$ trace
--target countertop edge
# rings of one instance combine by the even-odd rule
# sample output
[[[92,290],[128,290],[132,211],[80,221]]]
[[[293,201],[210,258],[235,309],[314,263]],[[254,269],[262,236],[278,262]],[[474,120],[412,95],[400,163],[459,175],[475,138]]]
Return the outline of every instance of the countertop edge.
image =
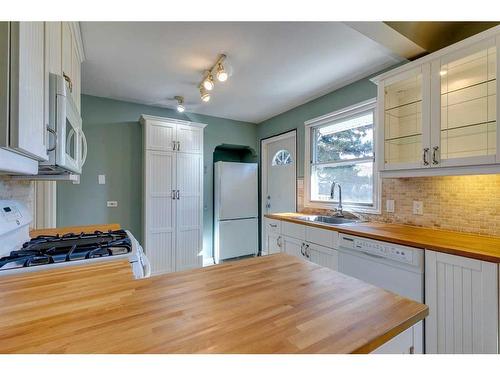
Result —
[[[355,235],[366,238],[394,243],[397,244],[435,251],[452,255],[456,255],[478,260],[496,263],[500,263],[500,255],[488,254],[482,251],[470,249],[459,246],[455,246],[445,247],[423,241],[418,241],[403,239],[393,236],[381,234],[367,233],[355,228],[356,224],[346,224],[342,225],[315,223],[280,214],[263,214],[266,218],[278,220],[335,231],[345,234]],[[391,225],[395,227],[405,227],[410,229],[427,230],[437,233],[442,232],[449,233],[453,231],[444,231],[438,229],[419,227],[409,225],[401,224],[381,223],[373,222],[374,225],[378,224]],[[491,239],[496,237],[484,236],[477,234],[462,232],[452,232],[459,236],[476,236],[479,238]],[[309,214],[304,214],[301,216],[306,216]],[[371,223],[362,223],[365,225]]]

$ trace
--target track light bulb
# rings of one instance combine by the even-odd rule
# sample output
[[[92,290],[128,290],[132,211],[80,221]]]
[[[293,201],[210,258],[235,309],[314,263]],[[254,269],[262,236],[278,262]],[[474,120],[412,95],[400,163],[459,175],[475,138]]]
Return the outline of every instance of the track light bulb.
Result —
[[[181,96],[175,96],[175,101],[176,99],[178,103],[176,107],[177,111],[181,113],[185,111],[184,100],[185,99]]]
[[[203,82],[203,87],[207,90],[209,91],[213,90],[214,86],[215,86],[214,83],[213,79],[212,74],[208,74],[204,81]]]
[[[201,98],[203,102],[208,102],[210,99],[210,95],[208,91],[206,90],[204,86],[203,86],[201,87],[200,88],[200,92]]]
[[[225,82],[228,78],[228,74],[221,63],[219,63],[217,69],[217,74],[216,72],[217,79],[221,82]]]

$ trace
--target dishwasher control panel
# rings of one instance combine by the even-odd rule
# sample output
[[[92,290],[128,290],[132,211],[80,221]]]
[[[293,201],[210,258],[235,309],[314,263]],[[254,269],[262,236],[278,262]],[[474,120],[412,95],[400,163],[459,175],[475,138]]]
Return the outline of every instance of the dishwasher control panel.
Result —
[[[340,246],[347,249],[357,250],[367,254],[400,262],[412,265],[418,262],[415,252],[421,250],[400,245],[374,240],[348,235],[341,234]]]

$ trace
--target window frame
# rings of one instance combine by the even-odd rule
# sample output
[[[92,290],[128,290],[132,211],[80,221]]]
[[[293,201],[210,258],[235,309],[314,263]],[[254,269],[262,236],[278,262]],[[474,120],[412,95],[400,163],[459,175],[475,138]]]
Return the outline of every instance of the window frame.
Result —
[[[311,172],[314,161],[313,154],[315,151],[313,144],[314,139],[312,135],[315,128],[322,127],[346,118],[352,117],[358,114],[372,110],[374,119],[373,124],[373,157],[346,160],[345,164],[349,164],[373,159],[373,194],[374,198],[373,205],[359,204],[361,205],[343,202],[343,208],[348,211],[366,213],[381,214],[381,181],[379,173],[377,160],[378,130],[377,124],[378,120],[377,111],[377,104],[376,97],[347,107],[304,122],[305,128],[304,188],[304,207],[314,208],[337,209],[338,201],[334,200],[329,202],[311,200],[311,185],[312,177]],[[338,162],[333,164],[341,165],[343,162]],[[330,163],[315,163],[318,164],[332,164]]]

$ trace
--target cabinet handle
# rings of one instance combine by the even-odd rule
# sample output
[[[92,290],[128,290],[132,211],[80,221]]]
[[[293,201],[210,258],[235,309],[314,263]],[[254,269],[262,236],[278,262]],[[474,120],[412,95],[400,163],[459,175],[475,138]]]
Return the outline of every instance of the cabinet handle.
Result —
[[[177,151],[180,151],[180,141],[177,141]]]
[[[56,149],[58,140],[57,137],[57,133],[54,129],[50,128],[47,124],[47,128],[46,128],[49,133],[49,146],[50,144],[50,135],[52,134],[54,137],[54,144],[53,146],[48,148],[47,151],[48,152],[54,151]]]
[[[303,242],[301,245],[300,251],[303,256],[305,256],[304,249],[305,244]]]
[[[278,236],[277,241],[276,239],[277,245],[277,246],[281,248],[281,236]]]
[[[269,223],[270,227],[275,228],[277,228],[277,224],[270,224]]]
[[[172,199],[175,200],[176,198],[176,190],[172,190]]]
[[[424,148],[423,153],[423,164],[426,166],[430,165],[429,164],[429,162],[427,158],[429,151],[430,151],[429,148]]]
[[[176,199],[179,200],[180,198],[180,191],[178,190],[176,190]]]
[[[72,94],[73,84],[71,78],[65,73],[63,71],[63,76],[65,80],[68,84],[69,89]]]
[[[439,146],[434,146],[433,149],[432,159],[432,163],[435,165],[439,164],[439,160],[437,158],[437,154],[439,151]]]
[[[172,141],[173,145],[173,149],[171,150],[175,151],[176,149],[176,141]]]
[[[307,250],[308,250],[309,246],[309,244],[307,244],[305,248],[305,255],[309,260],[310,256],[310,255]]]

